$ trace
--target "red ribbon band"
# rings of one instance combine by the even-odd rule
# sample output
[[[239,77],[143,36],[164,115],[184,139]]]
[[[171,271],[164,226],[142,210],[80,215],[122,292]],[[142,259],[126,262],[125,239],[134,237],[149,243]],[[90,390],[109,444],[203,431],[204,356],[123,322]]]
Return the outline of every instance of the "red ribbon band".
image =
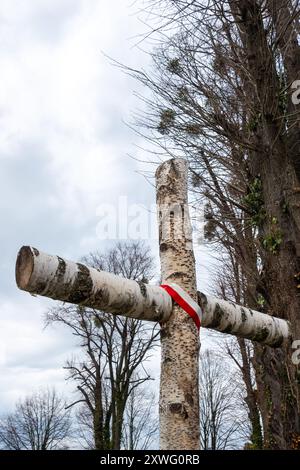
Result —
[[[174,282],[169,284],[162,284],[161,286],[172,298],[176,302],[193,320],[199,331],[201,323],[202,312],[200,307],[182,288],[178,286]]]

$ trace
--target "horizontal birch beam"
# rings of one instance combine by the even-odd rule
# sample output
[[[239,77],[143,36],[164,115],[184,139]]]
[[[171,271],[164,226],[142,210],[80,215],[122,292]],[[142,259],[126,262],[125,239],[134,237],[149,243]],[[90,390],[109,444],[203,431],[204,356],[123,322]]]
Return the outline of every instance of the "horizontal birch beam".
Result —
[[[19,288],[32,294],[44,296],[56,300],[80,305],[114,314],[145,320],[157,322],[167,322],[171,315],[173,307],[172,300],[165,290],[159,287],[135,281],[89,267],[79,263],[65,260],[58,256],[50,255],[28,246],[24,246],[19,251],[16,264],[16,281]],[[239,305],[198,292],[198,302],[202,308],[203,314],[201,326],[254,341],[274,347],[279,347],[291,337],[289,322]]]
[[[44,296],[56,300],[80,305],[114,314],[122,315],[139,319],[163,322],[167,321],[172,311],[172,301],[162,288],[128,279],[106,272],[97,270],[79,263],[65,260],[58,256],[50,255],[28,246],[23,246],[19,251],[16,264],[16,281],[19,288],[32,294]]]
[[[288,321],[241,306],[229,301],[227,301],[210,296],[206,296],[205,294],[198,292],[198,302],[202,309],[203,315],[201,326],[261,343],[273,347],[278,347],[282,346],[284,342],[291,340],[291,329]]]

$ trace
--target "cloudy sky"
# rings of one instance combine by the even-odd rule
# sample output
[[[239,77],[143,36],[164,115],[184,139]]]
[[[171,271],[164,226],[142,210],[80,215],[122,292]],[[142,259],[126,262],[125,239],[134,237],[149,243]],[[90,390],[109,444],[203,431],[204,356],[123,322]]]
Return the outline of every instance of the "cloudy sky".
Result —
[[[155,200],[153,187],[140,175],[141,165],[126,155],[144,157],[138,148],[143,142],[123,123],[129,121],[134,110],[140,105],[134,96],[137,84],[110,63],[103,53],[132,66],[147,66],[148,57],[136,46],[138,34],[146,30],[136,14],[137,6],[126,0],[1,0],[0,5],[0,213],[1,220],[0,251],[0,412],[11,409],[16,400],[34,389],[47,384],[67,391],[73,388],[65,384],[62,366],[75,349],[72,337],[60,328],[43,330],[42,315],[52,302],[17,291],[14,278],[14,268],[17,251],[23,244],[30,244],[44,251],[76,260],[91,251],[105,247],[108,242],[99,238],[99,218],[105,205],[110,204],[117,208],[120,198],[127,198],[129,204],[151,208]],[[202,266],[200,278],[205,280],[206,272]]]

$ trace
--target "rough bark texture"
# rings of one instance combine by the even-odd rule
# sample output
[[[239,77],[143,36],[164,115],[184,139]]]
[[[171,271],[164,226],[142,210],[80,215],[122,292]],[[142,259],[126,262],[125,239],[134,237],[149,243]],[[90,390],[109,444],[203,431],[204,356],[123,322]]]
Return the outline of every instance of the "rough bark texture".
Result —
[[[52,298],[52,299],[77,304],[115,314],[120,314],[138,319],[157,321],[166,321],[169,317],[172,310],[172,301],[168,294],[159,287],[131,280],[86,266],[82,264],[64,260],[58,256],[49,255],[31,247],[22,247],[18,255],[16,267],[16,280],[19,288],[28,292]]]
[[[273,347],[280,347],[286,343],[290,344],[292,339],[290,323],[282,319],[253,310],[236,304],[232,302],[227,301],[210,296],[206,296],[202,293],[198,292],[198,301],[203,310],[202,326],[243,338],[249,339]]]
[[[183,449],[194,450],[199,449],[199,389],[198,378],[199,338],[197,329],[192,319],[179,306],[174,305],[172,314],[168,322],[161,324],[161,341],[162,347],[160,397],[160,449]],[[197,300],[195,265],[192,243],[192,233],[187,204],[187,166],[185,161],[181,159],[172,159],[162,164],[156,172],[157,190],[157,204],[159,219],[159,236],[162,279],[167,282],[175,282],[189,293],[193,299]]]
[[[57,300],[77,304],[115,314],[152,321],[167,322],[172,312],[172,302],[169,294],[159,287],[131,280],[78,263],[67,261],[58,256],[49,255],[31,247],[22,247],[18,255],[16,269],[16,276],[18,287],[33,294],[45,296]],[[291,340],[290,325],[287,321],[240,306],[234,303],[215,298],[199,292],[195,295],[204,312],[201,326],[255,341],[274,347],[280,347]],[[174,260],[180,264],[180,270],[175,271],[168,277],[169,281],[174,280],[178,284],[179,276],[187,277],[183,270],[174,248]],[[188,254],[192,245],[189,239],[186,246]],[[180,247],[182,242],[178,239],[174,243]],[[164,254],[165,247],[164,241],[161,245]],[[189,316],[185,313],[185,318],[192,322]],[[165,205],[167,215],[169,206]],[[168,267],[165,263],[163,270]]]

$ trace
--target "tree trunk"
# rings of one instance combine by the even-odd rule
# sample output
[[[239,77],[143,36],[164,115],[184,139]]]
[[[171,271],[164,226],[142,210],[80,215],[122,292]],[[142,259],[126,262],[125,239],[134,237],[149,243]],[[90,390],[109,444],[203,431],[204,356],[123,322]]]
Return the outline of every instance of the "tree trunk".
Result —
[[[252,448],[257,450],[263,448],[263,436],[259,410],[257,399],[257,394],[255,390],[252,385],[251,369],[250,358],[247,353],[245,341],[244,339],[239,338],[238,341],[242,359],[242,371],[243,379],[246,389],[246,394],[245,401],[248,407],[248,414],[251,425],[252,431],[251,436]]]
[[[121,447],[122,431],[124,412],[125,401],[127,400],[128,396],[128,392],[121,394],[116,392],[115,399],[115,413],[114,418],[112,422],[112,448],[115,450],[120,450]]]
[[[278,97],[281,92],[278,74],[272,48],[268,45],[260,3],[254,0],[242,0],[238,2],[230,2],[233,14],[238,23],[248,62],[249,71],[256,88],[252,98],[261,115],[260,134],[263,140],[261,151],[257,156],[262,184],[264,207],[266,216],[260,230],[260,237],[262,244],[262,252],[263,273],[261,281],[267,294],[267,311],[272,315],[278,314],[291,323],[292,336],[296,339],[300,337],[300,300],[297,281],[300,270],[299,196],[300,190],[297,177],[299,165],[296,161],[299,154],[295,147],[295,132],[285,131],[282,115],[283,111],[278,107]],[[258,387],[258,398],[264,426],[264,444],[266,448],[277,449],[291,449],[298,445],[300,438],[300,403],[299,372],[291,361],[292,351],[288,343],[284,349],[275,351],[263,346],[255,345],[255,365]],[[290,44],[283,56],[288,74],[291,69]],[[283,9],[276,27],[282,27]],[[277,8],[281,2],[275,2],[271,5]]]
[[[162,347],[161,370],[160,399],[160,449],[196,450],[200,447],[199,426],[199,389],[198,378],[199,342],[198,331],[191,317],[178,306],[174,304],[172,314],[168,322],[161,324],[161,343]],[[193,299],[197,300],[195,265],[192,243],[192,233],[188,210],[187,179],[187,163],[181,159],[172,159],[162,164],[156,172],[157,190],[157,203],[159,219],[159,237],[162,278],[164,282],[175,282],[189,293]]]
[[[103,437],[103,427],[101,421],[101,413],[97,407],[96,407],[93,414],[93,429],[94,437],[95,449],[98,450],[105,450],[106,448]]]
[[[298,33],[295,27],[294,21],[299,18],[299,13],[293,17],[291,6],[287,0],[267,0],[266,4],[270,17],[272,18],[280,52],[282,56],[282,60],[284,67],[284,77],[281,77],[281,87],[288,90],[287,98],[283,112],[286,112],[286,116],[288,127],[288,137],[287,141],[288,151],[288,156],[299,182],[300,182],[300,124],[299,119],[298,104],[294,104],[291,96],[294,91],[292,85],[294,81],[299,80],[300,60],[300,47],[298,43]]]
[[[101,379],[96,371],[97,376],[95,389],[94,393],[95,397],[95,403],[93,413],[93,427],[95,447],[96,450],[106,450],[106,445],[104,437],[103,409],[102,398],[102,388]]]

